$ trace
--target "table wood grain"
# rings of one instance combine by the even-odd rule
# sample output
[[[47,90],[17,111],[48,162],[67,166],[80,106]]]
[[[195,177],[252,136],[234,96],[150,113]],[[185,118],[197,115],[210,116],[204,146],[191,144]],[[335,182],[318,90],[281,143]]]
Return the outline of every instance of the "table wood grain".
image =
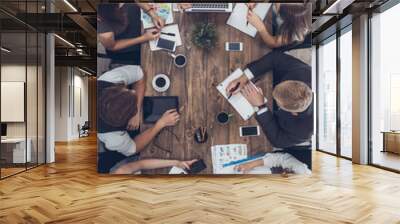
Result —
[[[271,151],[271,146],[262,132],[260,136],[250,137],[239,137],[239,127],[245,125],[257,125],[257,121],[253,118],[245,122],[223,96],[217,91],[216,86],[238,67],[243,69],[250,62],[256,60],[270,51],[258,36],[253,38],[225,24],[230,14],[222,13],[174,13],[174,23],[178,23],[183,45],[176,48],[176,53],[184,54],[187,58],[187,65],[183,68],[178,68],[174,66],[172,57],[162,51],[150,51],[148,43],[142,46],[142,66],[147,78],[146,96],[179,96],[179,102],[182,109],[180,122],[175,126],[161,132],[154,142],[147,147],[141,154],[141,158],[154,158],[187,160],[197,158],[202,158],[208,167],[201,174],[212,174],[211,146],[219,144],[233,144],[238,143],[247,144],[249,156],[257,153]],[[208,51],[197,48],[191,41],[191,32],[197,22],[209,22],[217,24],[218,40],[215,48]],[[159,93],[154,90],[151,83],[154,76],[160,73],[168,75],[171,80],[171,85],[167,92]],[[257,82],[257,86],[261,87],[267,98],[271,100],[272,86],[272,76],[267,76],[261,81]],[[208,141],[203,144],[199,144],[194,141],[194,131],[201,126],[207,127]],[[221,110],[234,114],[229,124],[221,125],[217,123],[215,117]],[[225,52],[225,42],[243,42],[243,52]],[[168,173],[169,169],[158,169],[144,172],[151,174],[163,174]],[[169,152],[163,150],[155,145],[171,151]],[[142,130],[148,127],[144,126]]]

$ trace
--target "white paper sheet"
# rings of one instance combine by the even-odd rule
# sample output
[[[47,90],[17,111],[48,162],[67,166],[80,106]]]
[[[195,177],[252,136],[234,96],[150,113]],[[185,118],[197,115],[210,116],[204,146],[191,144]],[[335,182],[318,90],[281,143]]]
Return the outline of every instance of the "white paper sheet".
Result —
[[[233,11],[228,19],[227,24],[253,37],[257,34],[257,31],[255,27],[250,24],[247,24],[247,18],[248,8],[246,4],[244,3],[237,3],[234,8]],[[254,7],[253,12],[261,18],[261,20],[264,20],[271,5],[270,3],[257,3],[255,9]]]

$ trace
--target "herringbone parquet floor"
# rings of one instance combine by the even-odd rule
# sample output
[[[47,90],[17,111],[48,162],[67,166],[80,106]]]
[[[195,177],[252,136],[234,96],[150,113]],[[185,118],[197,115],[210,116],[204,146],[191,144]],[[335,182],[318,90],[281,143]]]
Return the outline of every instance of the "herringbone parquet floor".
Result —
[[[184,178],[162,177],[104,176],[96,174],[96,153],[95,138],[87,138],[81,141],[57,145],[57,163],[43,166],[19,175],[0,181],[0,223],[165,223],[313,223],[400,223],[400,175],[367,166],[352,165],[351,162],[318,152],[314,154],[314,171],[312,177],[292,176],[286,178],[279,176],[225,177],[198,177]]]

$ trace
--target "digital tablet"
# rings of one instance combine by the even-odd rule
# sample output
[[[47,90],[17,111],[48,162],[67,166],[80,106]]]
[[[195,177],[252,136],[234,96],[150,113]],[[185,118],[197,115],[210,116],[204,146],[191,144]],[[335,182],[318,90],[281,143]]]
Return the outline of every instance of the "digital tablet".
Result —
[[[150,96],[148,97],[144,97],[143,104],[143,119],[144,123],[154,123],[158,121],[161,117],[167,110],[174,109],[179,110],[179,100],[178,96]]]
[[[163,38],[159,38],[159,40],[157,42],[157,47],[164,49],[168,51],[173,52],[175,51],[176,45],[175,41],[168,40]]]

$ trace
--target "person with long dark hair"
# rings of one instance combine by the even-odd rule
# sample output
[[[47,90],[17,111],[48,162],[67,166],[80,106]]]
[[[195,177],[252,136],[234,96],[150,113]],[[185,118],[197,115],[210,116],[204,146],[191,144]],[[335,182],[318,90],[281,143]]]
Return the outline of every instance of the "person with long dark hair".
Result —
[[[98,23],[97,28],[99,41],[106,48],[107,57],[111,59],[111,68],[121,65],[140,65],[140,44],[148,41],[157,39],[160,34],[160,30],[164,25],[164,20],[157,15],[152,7],[147,3],[132,3],[128,4],[120,3],[112,3],[110,4],[99,4],[98,9]],[[149,14],[156,28],[147,30],[143,35],[141,31],[141,11],[140,9]]]
[[[274,3],[271,8],[266,23],[271,25],[271,30],[268,30],[266,24],[251,10],[255,7],[256,3],[248,3],[249,9],[247,17],[248,22],[256,28],[263,41],[271,48],[277,48],[297,43],[303,43],[311,33],[311,16],[309,4],[297,3],[292,3],[286,4],[278,3]]]

